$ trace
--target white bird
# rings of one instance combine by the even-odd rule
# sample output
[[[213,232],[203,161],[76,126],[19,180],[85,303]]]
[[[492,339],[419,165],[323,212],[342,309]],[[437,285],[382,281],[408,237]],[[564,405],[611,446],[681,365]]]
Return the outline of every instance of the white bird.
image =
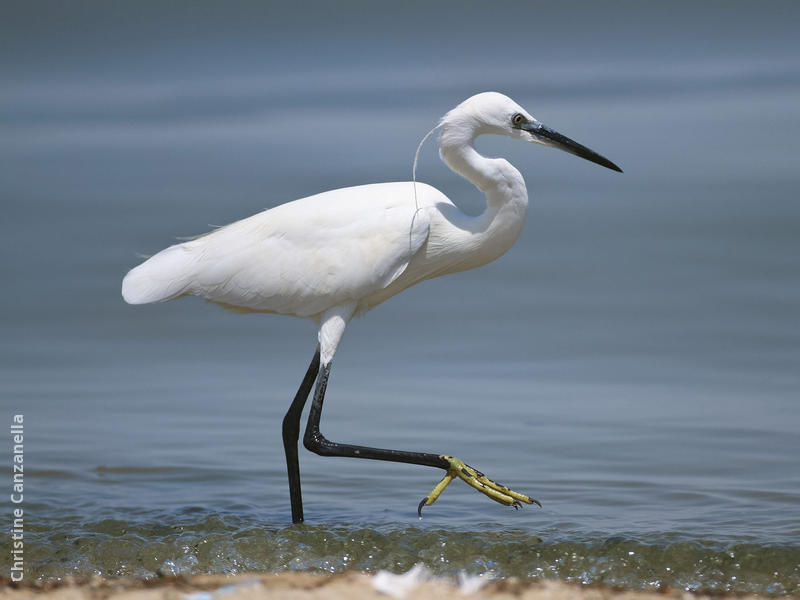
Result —
[[[192,294],[240,312],[274,313],[312,319],[319,325],[317,350],[283,423],[283,438],[288,470],[293,523],[303,521],[297,446],[301,413],[315,380],[316,387],[304,438],[305,448],[324,456],[343,456],[419,464],[445,469],[445,477],[419,504],[418,511],[431,504],[456,476],[496,501],[513,507],[538,501],[492,481],[453,456],[381,449],[330,442],[320,433],[319,424],[323,400],[335,352],[349,321],[411,286],[428,279],[481,266],[500,257],[513,246],[522,230],[529,202],[522,174],[505,159],[484,157],[474,149],[474,140],[481,134],[497,134],[559,148],[621,173],[621,169],[600,155],[541,124],[515,101],[497,92],[484,92],[468,98],[441,119],[440,156],[451,169],[469,180],[487,196],[486,209],[478,216],[466,215],[440,191],[424,183],[406,182],[384,183],[332,190],[284,204],[218,229],[201,237],[168,247],[129,272],[122,282],[122,295],[129,304],[160,302]]]

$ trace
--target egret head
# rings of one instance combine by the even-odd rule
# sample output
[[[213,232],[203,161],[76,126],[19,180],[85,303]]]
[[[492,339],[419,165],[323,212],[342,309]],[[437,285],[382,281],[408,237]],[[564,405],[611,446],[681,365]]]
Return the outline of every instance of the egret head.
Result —
[[[623,172],[618,166],[604,157],[541,123],[510,98],[497,92],[483,92],[469,98],[447,113],[442,120],[443,140],[448,136],[455,139],[456,143],[465,143],[458,137],[471,139],[479,135],[487,133],[499,134],[548,146],[562,150],[618,172]]]

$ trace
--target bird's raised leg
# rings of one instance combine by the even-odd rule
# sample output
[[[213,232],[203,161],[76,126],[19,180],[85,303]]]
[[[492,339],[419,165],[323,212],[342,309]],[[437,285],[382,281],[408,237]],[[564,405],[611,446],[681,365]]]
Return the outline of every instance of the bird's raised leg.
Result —
[[[541,503],[532,497],[516,492],[505,486],[487,478],[484,474],[454,457],[441,454],[441,458],[448,462],[449,466],[446,474],[441,481],[437,484],[429,495],[422,499],[418,506],[418,513],[421,517],[422,507],[432,505],[453,479],[460,478],[472,487],[494,500],[504,505],[519,508],[522,502],[529,504],[536,504],[541,508]]]
[[[320,360],[320,351],[318,347],[290,407],[284,417],[282,425],[282,433],[286,459],[289,483],[292,517],[292,523],[300,523],[304,520],[298,458],[298,451],[297,446],[299,435],[299,425],[301,414],[315,380],[319,372]]]
[[[526,495],[518,493],[492,481],[480,472],[451,456],[417,452],[383,449],[331,442],[320,433],[319,425],[326,389],[331,367],[330,362],[321,366],[303,441],[306,448],[322,456],[338,456],[408,463],[441,468],[447,472],[445,476],[432,492],[421,501],[418,507],[420,517],[422,508],[433,503],[449,483],[455,478],[459,478],[490,498],[500,503],[518,508],[521,502],[541,505],[538,501]]]

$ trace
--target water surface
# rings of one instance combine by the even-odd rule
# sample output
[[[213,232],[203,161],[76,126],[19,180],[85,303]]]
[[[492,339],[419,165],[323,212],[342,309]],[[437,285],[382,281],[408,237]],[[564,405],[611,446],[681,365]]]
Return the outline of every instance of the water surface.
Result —
[[[376,11],[357,5],[334,14],[321,5],[308,12],[245,4],[185,10],[175,3],[132,8],[83,3],[83,10],[15,8],[0,53],[0,198],[3,207],[0,375],[2,418],[25,413],[26,575],[32,579],[103,573],[151,577],[157,573],[408,568],[420,559],[439,573],[468,572],[654,587],[796,593],[800,590],[800,405],[800,223],[796,141],[800,135],[800,61],[792,25],[800,15],[791,2],[757,12],[747,4],[538,8],[535,22],[512,18],[523,6],[501,5],[502,27],[480,7]],[[407,179],[416,143],[447,109],[484,88],[505,91],[550,125],[606,155],[626,169],[622,176],[563,153],[501,139],[479,140],[479,150],[511,159],[525,175],[532,200],[526,228],[514,250],[489,267],[421,284],[352,323],[336,357],[322,427],[331,440],[453,454],[544,503],[515,513],[455,483],[418,521],[416,506],[440,475],[419,467],[301,455],[307,524],[291,528],[279,423],[315,349],[314,325],[287,318],[233,315],[196,299],[145,307],[127,307],[118,295],[121,278],[142,254],[282,202],[338,186]],[[474,214],[481,209],[480,194],[441,165],[431,144],[423,150],[419,174]]]

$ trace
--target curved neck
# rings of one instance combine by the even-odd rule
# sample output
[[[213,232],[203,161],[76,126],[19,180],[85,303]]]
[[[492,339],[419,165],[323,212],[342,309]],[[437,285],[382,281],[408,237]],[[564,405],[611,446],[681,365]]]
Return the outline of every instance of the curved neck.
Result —
[[[449,265],[451,269],[462,270],[485,264],[504,254],[515,242],[523,228],[528,204],[527,190],[521,174],[505,159],[483,157],[473,146],[474,139],[482,132],[463,128],[449,128],[445,125],[440,143],[440,153],[443,160],[452,170],[466,178],[485,193],[488,207],[478,217],[470,217],[458,211],[447,218],[452,227],[447,230],[449,244],[459,249],[457,266]]]
[[[488,193],[499,184],[497,170],[492,168],[491,161],[477,152],[473,145],[474,138],[466,140],[459,140],[454,143],[445,143],[444,133],[439,152],[442,159],[448,167],[471,182],[483,192]]]
[[[505,159],[483,157],[474,147],[474,139],[484,131],[473,129],[450,127],[444,125],[440,142],[440,156],[447,166],[471,182],[486,195],[490,209],[511,202],[520,205],[524,209],[527,205],[527,191],[522,175]]]

